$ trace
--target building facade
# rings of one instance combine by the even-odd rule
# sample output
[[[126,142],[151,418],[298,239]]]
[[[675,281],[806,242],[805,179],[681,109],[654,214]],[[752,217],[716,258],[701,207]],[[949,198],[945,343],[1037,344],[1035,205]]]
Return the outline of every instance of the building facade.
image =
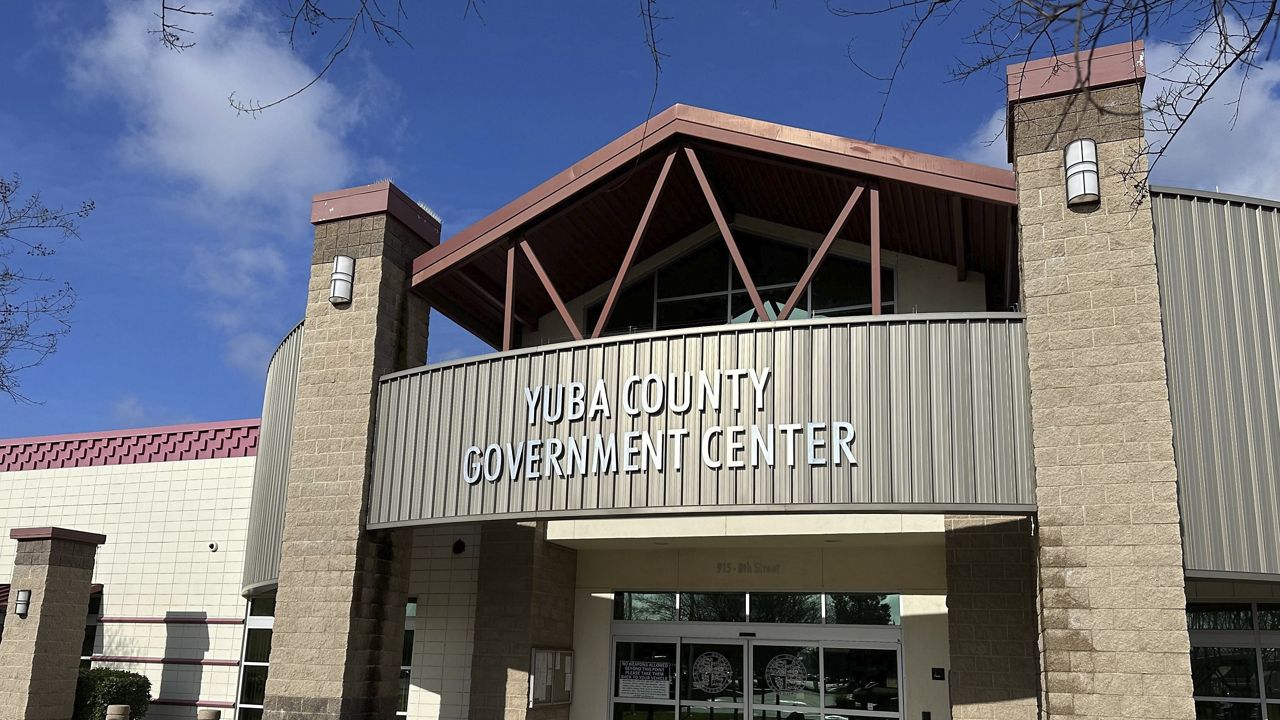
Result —
[[[159,679],[160,698],[229,707],[243,720],[341,718],[663,720],[670,718],[955,720],[1134,717],[1175,720],[1280,719],[1280,422],[1277,321],[1280,316],[1280,203],[1158,187],[1143,196],[1142,43],[1094,50],[1085,87],[1066,56],[1009,68],[1009,171],[676,105],[442,243],[440,221],[389,182],[317,195],[307,314],[274,354],[252,452],[174,468],[89,461],[76,470],[4,466],[0,481],[23,489],[5,510],[10,527],[61,525],[105,535],[95,575],[104,603],[93,664],[138,662],[140,657],[233,658],[227,669]],[[229,622],[207,650],[113,652],[107,644],[157,642],[160,617],[186,607]],[[494,354],[424,366],[429,311],[447,316],[496,348]],[[131,505],[136,492],[177,535],[109,555],[140,523],[84,498],[92,491]],[[210,503],[228,503],[215,530],[172,519],[173,488],[112,487],[144,472],[163,485],[200,488],[180,501],[207,522]],[[153,603],[147,637],[111,633],[115,586]],[[188,597],[163,596],[151,575],[174,552],[202,583],[179,581]],[[216,571],[197,545],[211,532],[227,539]],[[44,438],[8,443],[29,456]]]

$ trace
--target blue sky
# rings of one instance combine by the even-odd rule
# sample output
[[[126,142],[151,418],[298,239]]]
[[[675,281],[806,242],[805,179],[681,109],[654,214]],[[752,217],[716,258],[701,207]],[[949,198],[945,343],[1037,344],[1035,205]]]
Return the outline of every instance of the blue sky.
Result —
[[[634,1],[484,2],[484,20],[462,17],[462,2],[410,3],[406,34],[414,47],[383,48],[363,37],[332,74],[305,94],[256,118],[236,117],[225,97],[267,99],[296,88],[317,68],[323,46],[291,52],[276,32],[283,25],[272,0],[190,0],[215,16],[183,20],[196,34],[196,46],[181,54],[165,51],[151,35],[153,2],[15,4],[0,27],[0,58],[6,68],[0,112],[0,174],[17,173],[51,203],[72,206],[91,198],[98,208],[82,225],[82,239],[61,243],[58,254],[30,267],[71,282],[80,295],[72,332],[46,364],[23,375],[23,390],[40,404],[14,405],[0,399],[0,437],[258,416],[266,361],[276,343],[301,317],[310,252],[309,199],[314,193],[389,178],[443,215],[446,237],[644,120],[654,79]],[[861,59],[887,61],[896,48],[899,19],[844,19],[831,16],[822,2],[735,1],[664,4],[659,36],[666,56],[655,111],[678,102],[869,140],[880,103],[880,85],[855,71],[845,56],[851,41]],[[877,142],[999,164],[1003,141],[987,148],[1002,119],[1003,79],[994,73],[961,84],[948,81],[953,58],[967,52],[957,41],[962,20],[924,34],[900,79]],[[1166,182],[1279,197],[1280,141],[1258,143],[1275,117],[1280,73],[1268,64],[1248,101],[1243,121],[1226,141],[1210,116],[1162,171]],[[438,361],[486,349],[443,318],[433,315],[430,356]]]

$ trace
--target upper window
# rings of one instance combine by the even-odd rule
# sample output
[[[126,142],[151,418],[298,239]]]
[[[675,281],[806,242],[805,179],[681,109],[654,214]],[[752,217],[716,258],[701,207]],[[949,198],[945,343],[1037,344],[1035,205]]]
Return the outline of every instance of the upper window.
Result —
[[[864,625],[900,625],[900,600],[898,594],[794,592],[678,592],[622,591],[614,593],[614,620],[630,621],[736,622]]]
[[[1280,605],[1269,603],[1190,603],[1186,609],[1191,642],[1191,664],[1197,719],[1202,720],[1280,720],[1280,631]]]
[[[757,312],[723,240],[717,236],[648,275],[626,284],[619,295],[604,334],[616,334],[755,321]],[[871,265],[829,253],[807,289],[802,293],[791,318],[867,315],[871,312]],[[734,237],[770,319],[777,319],[814,254],[813,249],[737,231]],[[881,268],[882,312],[893,312],[895,301],[895,278],[892,269]],[[586,327],[593,328],[603,309],[603,299],[586,308]]]

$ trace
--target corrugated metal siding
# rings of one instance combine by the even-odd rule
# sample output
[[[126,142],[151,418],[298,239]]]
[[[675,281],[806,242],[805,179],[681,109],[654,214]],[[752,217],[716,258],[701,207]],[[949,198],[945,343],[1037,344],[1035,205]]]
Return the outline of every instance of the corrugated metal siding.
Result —
[[[730,326],[630,336],[501,354],[391,375],[381,380],[369,520],[370,527],[448,522],[458,519],[599,516],[622,513],[664,513],[835,510],[1031,510],[1034,502],[1025,338],[1021,316],[1012,314],[940,315],[934,314]],[[613,420],[527,424],[523,388],[576,381],[592,386],[604,377],[613,402],[627,376],[771,367],[764,410],[672,413],[631,417],[614,408]],[[683,448],[683,469],[524,481],[466,484],[461,475],[463,451],[471,445],[647,430],[657,434],[680,426],[690,431]],[[857,433],[857,468],[784,464],[781,446],[775,467],[707,470],[699,460],[699,442],[705,427],[812,421],[852,421]]]
[[[1280,326],[1280,208],[1231,196],[1162,189],[1153,193],[1156,245],[1184,538],[1185,564],[1189,571],[1280,573],[1280,406],[1277,401],[1280,371],[1277,360]]]
[[[261,423],[260,444],[255,469],[242,587],[244,594],[275,583],[278,577],[292,434],[292,428],[303,333],[303,327],[301,323],[285,337],[269,364]]]

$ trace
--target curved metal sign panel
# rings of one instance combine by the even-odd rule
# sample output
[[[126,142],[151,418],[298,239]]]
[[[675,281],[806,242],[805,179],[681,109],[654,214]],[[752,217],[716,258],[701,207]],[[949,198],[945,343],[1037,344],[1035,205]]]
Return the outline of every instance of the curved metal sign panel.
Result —
[[[387,376],[381,380],[369,527],[382,527],[470,520],[719,512],[854,511],[1031,511],[1034,501],[1025,343],[1021,316],[1010,314],[939,315],[934,314],[738,325],[628,336],[499,354]]]

